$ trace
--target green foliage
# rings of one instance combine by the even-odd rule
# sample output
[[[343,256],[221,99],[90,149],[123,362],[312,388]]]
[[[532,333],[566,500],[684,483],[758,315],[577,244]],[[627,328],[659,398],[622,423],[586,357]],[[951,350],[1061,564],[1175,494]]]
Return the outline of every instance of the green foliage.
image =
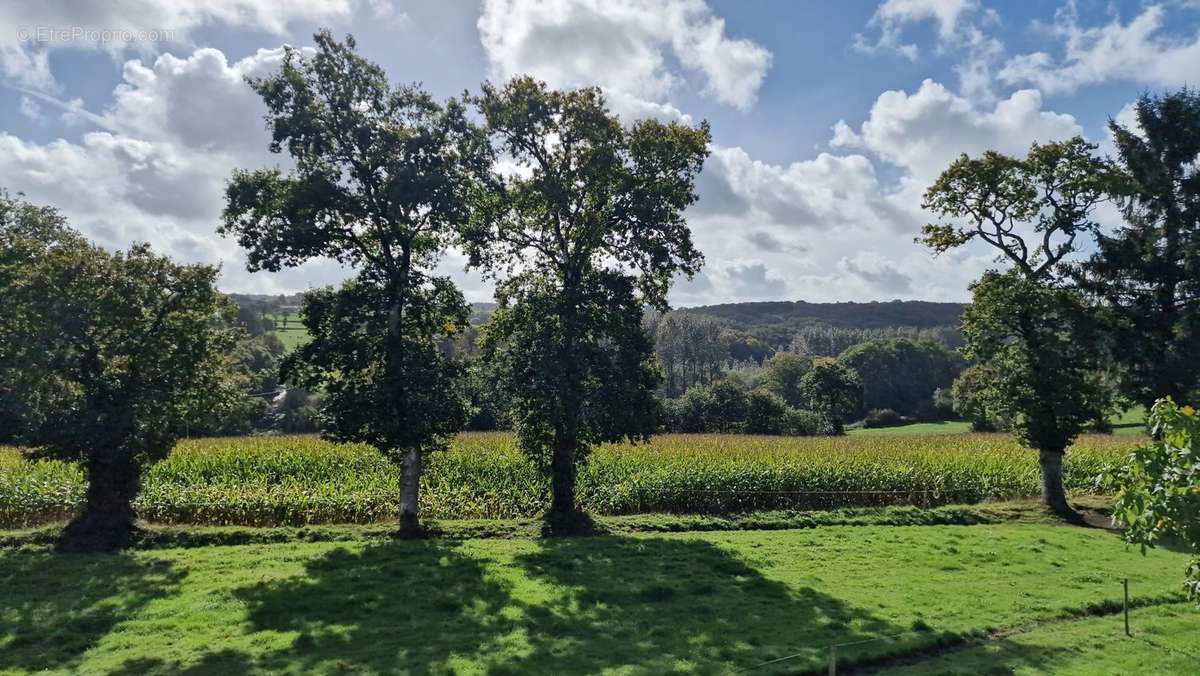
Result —
[[[1182,403],[1200,395],[1200,364],[1193,352],[1200,339],[1200,216],[1200,93],[1186,89],[1162,96],[1143,95],[1135,105],[1137,129],[1127,129],[1113,120],[1110,125],[1121,171],[1121,182],[1112,190],[1126,222],[1114,232],[1097,234],[1097,251],[1079,268],[1081,286],[1102,300],[1110,341],[1109,357],[1119,365],[1122,394],[1148,408],[1158,397],[1169,396]]]
[[[282,368],[292,383],[325,392],[322,399],[328,432],[333,438],[368,442],[403,464],[411,509],[416,509],[422,453],[438,448],[465,422],[467,409],[458,385],[462,366],[440,350],[441,342],[468,324],[468,309],[461,294],[447,278],[432,274],[442,254],[468,216],[467,189],[490,170],[492,157],[485,136],[466,119],[464,106],[453,99],[441,106],[416,86],[391,87],[382,69],[357,55],[352,37],[340,44],[327,32],[319,32],[312,56],[288,47],[279,73],[249,82],[267,106],[273,153],[286,149],[295,166],[286,176],[279,169],[235,173],[227,188],[223,231],[247,249],[249,269],[275,270],[324,256],[356,269],[358,275],[338,288],[317,289],[305,295],[302,319],[311,340],[289,355]],[[404,511],[405,528],[417,528],[416,511]]]
[[[1093,341],[1098,332],[1093,318],[1076,293],[1068,289],[1050,287],[1015,272],[1003,274],[989,273],[972,285],[973,301],[963,316],[963,329],[969,343],[963,354],[980,364],[981,387],[973,394],[986,419],[1012,421],[1012,429],[1020,441],[1035,449],[1060,452],[1091,422],[1104,416],[1111,405],[1111,392],[1101,378],[1103,366],[1100,353]]]
[[[864,342],[849,348],[838,357],[839,362],[845,364],[860,374],[864,374],[862,405],[860,410],[891,409],[900,415],[927,419],[935,416],[933,394],[938,388],[949,387],[962,367],[962,358],[941,344],[930,341],[917,341],[906,337]]]
[[[579,506],[599,515],[663,512],[723,514],[757,510],[969,503],[986,499],[1035,495],[1038,491],[1036,459],[1012,440],[996,435],[893,434],[881,429],[882,436],[742,436],[722,434],[660,435],[647,444],[602,444],[579,474]],[[397,518],[399,478],[394,466],[384,455],[367,445],[334,443],[313,437],[272,436],[181,440],[168,457],[149,468],[134,506],[140,517],[158,523],[269,525],[323,523],[379,523]],[[538,517],[549,505],[549,479],[530,462],[510,433],[465,433],[429,457],[420,496],[422,513],[429,519]],[[0,527],[16,527],[65,518],[80,509],[86,490],[85,477],[78,463],[29,458],[15,448],[0,448]],[[1065,465],[1065,484],[1072,490],[1094,490],[1095,477],[1121,461],[1139,440],[1088,434],[1073,446]],[[808,425],[824,424],[814,413],[790,411],[809,419]]]
[[[1033,145],[1025,158],[1015,158],[987,150],[980,159],[963,155],[946,169],[926,192],[923,207],[946,220],[925,226],[919,239],[936,253],[943,253],[979,238],[987,243],[1027,278],[1038,279],[1055,276],[1059,262],[1074,250],[1078,235],[1094,232],[1097,226],[1091,215],[1095,207],[1104,201],[1118,179],[1111,164],[1092,155],[1096,147],[1078,136],[1067,141]]]
[[[1012,423],[1003,412],[995,410],[995,397],[990,385],[998,379],[997,375],[988,372],[988,365],[974,365],[963,370],[952,386],[953,409],[958,415],[970,422],[972,431],[979,432],[993,432],[1011,429]]]
[[[1104,382],[1099,335],[1078,294],[1058,286],[1066,271],[1062,260],[1076,250],[1076,238],[1098,230],[1092,214],[1120,181],[1110,162],[1093,156],[1096,146],[1076,137],[1067,141],[1032,145],[1025,158],[1013,158],[990,150],[978,159],[964,155],[945,170],[926,192],[923,206],[943,220],[926,226],[918,239],[939,254],[978,239],[990,245],[1011,268],[1007,273],[990,271],[972,286],[973,302],[963,316],[963,330],[968,342],[963,355],[984,367],[975,374],[989,381],[976,391],[980,405],[972,408],[1013,422],[1017,437],[1040,453],[1045,501],[1065,517],[1073,515],[1061,485],[1062,452],[1088,421],[1102,420],[1112,402]]]
[[[801,327],[795,334],[788,347],[790,351],[815,357],[820,356],[836,357],[854,346],[871,341],[882,341],[899,338],[906,338],[914,341],[938,343],[949,348],[959,348],[964,342],[957,325],[963,306],[955,304],[954,325],[928,327],[896,326],[865,328],[849,328],[818,325]]]
[[[778,352],[765,363],[765,386],[779,396],[790,406],[796,408],[802,407],[806,402],[801,389],[801,383],[803,376],[812,368],[813,360],[810,356],[793,352]]]
[[[121,546],[132,530],[130,502],[136,494],[142,467],[167,455],[190,415],[197,411],[219,411],[244,398],[239,379],[229,376],[237,364],[231,353],[242,335],[233,325],[234,306],[215,289],[216,268],[199,265],[183,266],[155,254],[145,245],[135,245],[126,252],[112,254],[90,244],[55,217],[40,222],[41,228],[30,228],[22,219],[0,222],[4,240],[15,244],[6,257],[0,294],[0,377],[4,386],[4,409],[17,441],[59,458],[83,459],[91,482],[84,514],[64,532],[64,544],[104,548]],[[49,213],[16,206],[16,214]]]
[[[709,385],[720,377],[722,368],[732,357],[725,330],[719,322],[705,316],[688,312],[670,312],[659,316],[653,316],[652,324],[655,352],[664,370],[663,394],[669,398],[676,397],[698,384]]]
[[[827,422],[834,434],[842,434],[845,420],[861,407],[863,388],[861,379],[855,370],[831,358],[819,358],[814,361],[812,366],[800,380],[800,394],[809,409],[821,415]]]
[[[642,318],[646,305],[663,312],[669,286],[675,275],[696,273],[703,257],[694,249],[683,211],[696,200],[694,181],[708,153],[708,127],[643,120],[626,127],[608,111],[598,89],[555,91],[529,78],[516,78],[500,89],[487,83],[475,101],[499,150],[519,169],[494,178],[478,192],[474,217],[462,240],[471,264],[503,276],[496,289],[499,305],[482,337],[486,355],[494,364],[506,390],[503,397],[523,449],[554,475],[554,512],[573,512],[575,468],[595,443],[623,438],[644,440],[657,426],[654,391],[662,378]]]
[[[1131,453],[1124,464],[1104,476],[1107,487],[1118,492],[1113,517],[1126,528],[1125,536],[1128,541],[1142,545],[1143,549],[1172,538],[1181,540],[1194,551],[1200,553],[1200,417],[1191,406],[1178,407],[1169,397],[1155,403],[1148,418],[1156,438],[1154,442]],[[1189,567],[1187,587],[1192,598],[1200,598],[1200,558]]]

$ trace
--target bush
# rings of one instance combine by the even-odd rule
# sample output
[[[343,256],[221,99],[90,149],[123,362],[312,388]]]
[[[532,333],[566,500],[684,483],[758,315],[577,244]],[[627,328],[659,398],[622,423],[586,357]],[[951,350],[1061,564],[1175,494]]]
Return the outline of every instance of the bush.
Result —
[[[749,392],[747,404],[747,414],[744,426],[745,432],[750,434],[779,435],[784,433],[785,421],[789,408],[783,398],[772,392],[760,389]]]
[[[827,418],[813,411],[798,409],[788,409],[784,416],[781,433],[787,436],[836,436],[836,431]]]
[[[882,409],[873,409],[866,414],[863,426],[866,428],[883,428],[900,426],[912,423],[914,419],[901,415],[894,410],[887,408]]]

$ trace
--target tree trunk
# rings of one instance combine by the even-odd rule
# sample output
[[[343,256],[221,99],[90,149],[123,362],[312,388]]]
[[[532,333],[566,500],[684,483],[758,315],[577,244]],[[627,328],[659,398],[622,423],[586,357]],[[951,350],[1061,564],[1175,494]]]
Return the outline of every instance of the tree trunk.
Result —
[[[1065,518],[1072,519],[1078,518],[1078,513],[1073,510],[1067,501],[1064,489],[1062,467],[1064,450],[1050,450],[1039,451],[1039,460],[1042,482],[1042,500],[1056,514]]]
[[[558,517],[573,515],[576,510],[575,497],[577,472],[575,447],[573,443],[568,440],[556,442],[553,454],[551,471],[552,489],[552,497],[551,512]]]
[[[422,470],[422,457],[418,449],[411,449],[406,452],[403,460],[400,511],[400,530],[402,535],[418,535],[421,531],[419,516],[419,500],[420,482]]]
[[[128,546],[135,531],[135,515],[132,505],[140,486],[140,467],[123,449],[91,454],[87,462],[88,486],[84,511],[69,523],[60,535],[59,544],[60,549],[78,551],[110,551]]]

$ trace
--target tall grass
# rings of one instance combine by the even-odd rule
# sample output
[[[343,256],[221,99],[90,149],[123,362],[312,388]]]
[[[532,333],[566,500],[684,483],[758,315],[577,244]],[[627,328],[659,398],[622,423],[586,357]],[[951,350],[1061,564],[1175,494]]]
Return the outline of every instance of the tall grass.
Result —
[[[579,476],[579,501],[584,508],[602,515],[660,511],[715,513],[791,508],[802,509],[901,504],[932,505],[1034,495],[1039,489],[1036,453],[1021,448],[1007,436],[970,434],[795,438],[718,435],[663,435],[644,445],[613,444],[598,448]],[[260,525],[347,522],[366,523],[394,519],[398,508],[398,470],[374,449],[360,445],[331,443],[307,436],[182,440],[169,458],[149,468],[136,507],[141,517],[156,522]],[[432,456],[423,482],[422,511],[431,518],[502,518],[537,515],[547,507],[548,482],[519,452],[511,435],[502,433],[463,433],[448,451]],[[17,526],[66,518],[80,506],[86,485],[80,469],[72,463],[23,459],[17,449],[0,447],[0,526]],[[1083,436],[1067,455],[1065,478],[1068,489],[1092,490],[1094,477],[1123,457],[1136,440],[1102,436]]]

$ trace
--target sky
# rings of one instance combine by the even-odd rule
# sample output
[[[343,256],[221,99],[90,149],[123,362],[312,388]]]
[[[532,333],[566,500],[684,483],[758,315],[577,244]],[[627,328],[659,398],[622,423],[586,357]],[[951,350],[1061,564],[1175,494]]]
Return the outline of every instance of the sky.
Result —
[[[1133,124],[1131,104],[1143,93],[1168,91],[1200,80],[1200,0],[1148,2],[989,2],[985,0],[905,0],[830,2],[711,0],[125,0],[89,3],[73,0],[0,3],[0,187],[60,209],[75,227],[106,248],[119,249],[142,240],[182,261],[220,264],[222,290],[251,293],[293,292],[337,282],[351,272],[321,259],[281,273],[249,273],[237,243],[217,235],[225,183],[233,170],[277,166],[287,159],[269,152],[263,105],[244,80],[278,69],[284,45],[307,47],[320,27],[355,36],[362,54],[381,65],[395,83],[417,82],[442,99],[526,72],[556,87],[599,86],[623,122],[647,117],[711,123],[713,142],[687,219],[706,262],[699,276],[676,283],[670,298],[678,306],[742,301],[967,300],[969,283],[998,262],[986,248],[970,247],[936,257],[912,240],[931,216],[921,211],[922,192],[957,155],[993,149],[1016,155],[1041,142],[1082,135],[1109,153],[1108,120]],[[492,289],[451,250],[440,265],[473,301],[489,301]],[[1100,219],[1116,223],[1112,209]]]

